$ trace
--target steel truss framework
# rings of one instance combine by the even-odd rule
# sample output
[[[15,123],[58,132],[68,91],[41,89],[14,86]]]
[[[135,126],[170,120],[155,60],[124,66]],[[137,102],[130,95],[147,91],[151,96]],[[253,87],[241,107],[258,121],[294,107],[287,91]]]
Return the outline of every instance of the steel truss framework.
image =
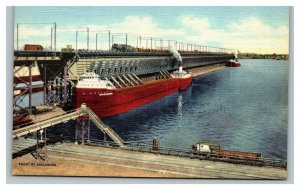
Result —
[[[42,104],[57,104],[64,105],[70,102],[72,94],[71,86],[72,86],[71,81],[68,81],[68,67],[65,61],[63,64],[52,63],[48,61],[35,60],[29,62],[27,61],[22,64],[19,63],[14,65],[15,67],[13,88],[14,92],[19,90],[20,94],[14,94],[13,103],[14,114],[19,115],[27,115],[33,113],[33,103],[32,99],[34,94],[32,93],[42,91],[43,93],[43,99]],[[32,68],[37,66],[40,72],[40,76],[32,75]],[[21,76],[18,72],[22,69],[28,71],[28,77]],[[32,84],[38,81],[42,82],[42,84]],[[22,101],[26,106],[21,106]],[[16,68],[17,65],[20,68]]]

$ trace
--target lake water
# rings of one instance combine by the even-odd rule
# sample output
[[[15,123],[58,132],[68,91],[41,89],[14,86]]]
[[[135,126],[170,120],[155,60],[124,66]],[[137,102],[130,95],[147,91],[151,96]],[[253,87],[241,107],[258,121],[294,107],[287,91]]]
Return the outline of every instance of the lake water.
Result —
[[[192,84],[186,91],[175,93],[131,111],[117,116],[102,119],[108,124],[122,137],[124,141],[138,143],[151,144],[153,137],[158,138],[162,147],[171,147],[189,150],[192,144],[196,143],[200,140],[211,140],[220,143],[225,149],[229,149],[260,152],[266,157],[286,159],[287,149],[287,127],[288,105],[288,61],[268,60],[241,60],[241,67],[237,68],[225,68],[217,72],[194,78]]]
[[[103,118],[103,121],[111,126],[121,137],[124,141],[151,145],[154,136],[160,141],[161,147],[175,148],[187,150],[190,150],[191,146],[201,140],[210,140],[220,143],[224,149],[228,149],[259,152],[265,157],[271,158],[286,159],[287,149],[287,127],[288,105],[288,61],[266,60],[241,60],[241,67],[237,68],[225,68],[216,72],[194,78],[191,86],[185,91],[175,93],[126,113],[116,116],[108,118]],[[65,138],[75,139],[75,131],[74,122],[67,126],[50,128],[48,134],[56,136],[63,134]],[[91,127],[91,138],[103,140],[101,132],[95,127]],[[37,93],[32,100],[42,102],[42,93]]]

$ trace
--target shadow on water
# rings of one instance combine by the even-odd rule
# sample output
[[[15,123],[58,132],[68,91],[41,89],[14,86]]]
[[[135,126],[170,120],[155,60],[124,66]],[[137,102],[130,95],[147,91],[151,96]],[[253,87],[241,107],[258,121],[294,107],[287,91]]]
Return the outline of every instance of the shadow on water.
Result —
[[[177,109],[178,108],[177,101],[179,92],[178,92],[158,100],[140,107],[126,113],[111,117],[107,118],[103,118],[102,120],[109,125],[126,141],[129,139],[132,133],[154,134],[156,129],[157,124],[166,119],[170,119],[170,117],[176,117]],[[163,114],[168,112],[168,115]]]

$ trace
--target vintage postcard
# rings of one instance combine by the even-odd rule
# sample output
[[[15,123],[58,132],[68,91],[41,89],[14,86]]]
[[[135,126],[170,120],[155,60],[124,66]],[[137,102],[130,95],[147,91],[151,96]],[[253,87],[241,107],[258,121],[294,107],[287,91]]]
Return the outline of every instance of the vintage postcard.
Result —
[[[12,137],[12,176],[70,176],[168,178],[221,179],[287,179],[288,93],[289,43],[289,7],[111,7],[32,7],[15,7],[14,30],[13,116]]]

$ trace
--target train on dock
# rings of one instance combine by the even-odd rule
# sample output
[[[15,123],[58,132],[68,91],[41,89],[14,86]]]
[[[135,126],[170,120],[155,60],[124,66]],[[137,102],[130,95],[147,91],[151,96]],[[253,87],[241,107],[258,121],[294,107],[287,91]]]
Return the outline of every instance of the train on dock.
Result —
[[[167,53],[171,53],[170,48],[153,48],[135,47],[130,45],[124,44],[119,44],[115,43],[111,46],[111,50],[115,52],[156,52]],[[208,51],[202,50],[203,51],[199,50],[194,49],[196,50],[178,50],[179,53],[198,54],[196,53],[209,53]]]
[[[43,51],[44,49],[45,48],[41,45],[37,44],[25,44],[24,46],[24,50],[27,51]]]
[[[192,154],[204,159],[223,161],[227,162],[236,163],[248,164],[255,165],[263,165],[264,161],[263,157],[261,153],[232,150],[228,150],[222,149],[220,144],[214,142],[208,141],[199,141],[198,143],[193,145],[191,151]]]

